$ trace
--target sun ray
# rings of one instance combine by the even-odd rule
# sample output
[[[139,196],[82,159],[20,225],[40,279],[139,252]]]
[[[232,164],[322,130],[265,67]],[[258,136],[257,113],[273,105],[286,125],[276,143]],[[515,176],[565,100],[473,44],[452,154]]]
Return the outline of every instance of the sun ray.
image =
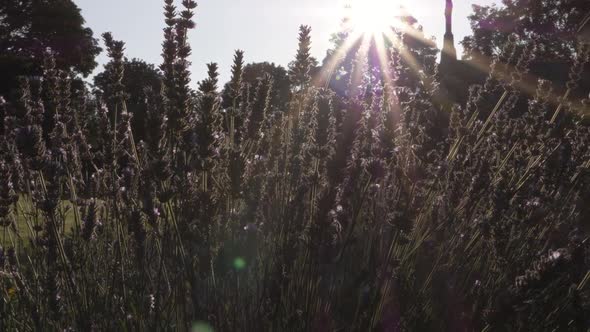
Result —
[[[363,75],[365,74],[368,67],[368,58],[371,41],[371,37],[365,34],[362,35],[361,45],[357,52],[355,56],[354,64],[355,64],[351,73],[349,87],[349,92],[351,96],[359,95],[357,94],[360,93],[359,88],[361,84],[363,79]]]
[[[318,76],[317,81],[315,84],[320,85],[327,87],[337,67],[341,64],[345,57],[351,50],[358,40],[362,37],[361,33],[353,31],[346,39],[343,44],[330,55],[327,63],[323,67],[322,65],[322,70]]]
[[[382,73],[384,84],[388,85],[392,85],[393,83],[390,70],[389,71],[390,66],[389,61],[387,55],[386,41],[383,34],[378,34],[374,36],[377,50],[377,54],[379,58],[379,62],[382,69]]]
[[[420,66],[418,62],[413,55],[409,52],[407,50],[405,47],[393,46],[399,51],[402,58],[407,62],[411,69],[419,73],[422,69]],[[398,37],[393,32],[389,31],[385,33],[386,37],[393,41],[401,42]]]
[[[348,94],[358,94],[358,87],[362,84],[363,74],[366,68],[379,66],[379,79],[384,88],[391,88],[395,85],[389,54],[391,46],[397,49],[402,59],[410,69],[420,75],[425,70],[413,53],[403,46],[407,38],[411,38],[427,47],[436,47],[435,42],[426,37],[422,29],[416,26],[416,22],[401,4],[405,0],[349,0],[349,4],[343,23],[343,31],[349,34],[342,43],[329,57],[323,66],[320,74],[316,76],[314,85],[327,87],[334,78],[341,65],[347,58],[354,57],[352,68],[347,68],[346,76],[350,75],[348,83]],[[364,64],[369,56],[374,61]]]

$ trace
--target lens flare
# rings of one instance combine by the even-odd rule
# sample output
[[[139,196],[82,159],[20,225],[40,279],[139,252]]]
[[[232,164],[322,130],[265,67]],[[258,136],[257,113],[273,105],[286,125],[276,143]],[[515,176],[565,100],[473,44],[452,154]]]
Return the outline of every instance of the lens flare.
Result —
[[[234,259],[233,264],[234,268],[239,271],[239,270],[243,270],[246,266],[246,262],[242,257],[238,257]]]
[[[191,332],[214,332],[214,330],[209,324],[205,322],[199,321],[200,322],[195,322],[192,327]]]

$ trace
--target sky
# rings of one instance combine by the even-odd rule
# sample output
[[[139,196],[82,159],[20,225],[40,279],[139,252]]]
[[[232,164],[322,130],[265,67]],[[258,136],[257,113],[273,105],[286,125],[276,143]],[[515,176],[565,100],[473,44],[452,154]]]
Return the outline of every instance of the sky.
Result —
[[[225,82],[229,79],[234,50],[239,49],[245,50],[245,62],[256,62],[267,61],[286,66],[294,59],[297,47],[298,28],[301,24],[310,25],[312,29],[312,54],[321,62],[330,46],[330,36],[338,29],[345,5],[347,0],[197,0],[198,4],[195,14],[196,29],[191,31],[189,36],[192,49],[191,62],[193,84],[206,77],[206,63],[217,62],[220,68],[221,82]],[[116,39],[126,41],[126,57],[131,58],[139,58],[157,65],[161,63],[161,45],[163,38],[162,30],[164,26],[163,7],[163,0],[73,0],[81,9],[87,25],[94,31],[95,36],[99,37],[104,32],[111,31]],[[440,47],[444,33],[444,0],[390,0],[404,4],[424,28],[425,33],[435,37]],[[488,5],[498,0],[455,0],[454,21],[454,33],[459,55],[461,51],[459,41],[471,33],[467,16],[472,12],[471,4]],[[102,71],[102,67],[107,60],[105,52],[98,57],[99,66],[95,73]],[[180,0],[176,1],[180,8]]]

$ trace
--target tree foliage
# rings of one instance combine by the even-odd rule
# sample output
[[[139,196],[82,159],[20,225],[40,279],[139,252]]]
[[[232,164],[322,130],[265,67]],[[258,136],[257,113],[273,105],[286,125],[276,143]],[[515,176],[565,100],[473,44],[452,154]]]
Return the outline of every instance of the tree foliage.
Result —
[[[261,62],[259,63],[249,63],[243,67],[241,77],[242,83],[248,85],[252,92],[251,96],[254,97],[254,91],[259,85],[260,81],[263,81],[268,74],[273,80],[273,88],[272,105],[284,105],[289,99],[291,88],[289,77],[287,70],[282,66],[267,62]],[[225,85],[222,95],[223,99],[222,108],[226,109],[231,106],[233,102],[231,84],[231,82]]]
[[[85,26],[85,21],[79,9],[72,0],[9,0],[0,2],[0,70],[3,74],[0,84],[0,94],[4,94],[17,87],[16,78],[20,75],[30,75],[37,76],[41,74],[44,55],[49,48],[54,56],[57,68],[85,75],[90,74],[97,64],[95,58],[101,51],[91,29]]]
[[[146,102],[146,88],[154,92],[159,92],[162,82],[162,74],[153,64],[149,64],[142,60],[134,58],[130,60],[125,59],[123,66],[124,73],[122,81],[126,95],[126,105],[128,110],[133,116],[131,122],[132,128],[137,140],[143,140],[148,134],[146,131],[146,117],[148,106]],[[112,61],[105,66],[105,70],[94,77],[94,84],[97,89],[98,96],[110,105],[114,93],[109,82],[109,68],[113,66]]]
[[[494,54],[499,52],[506,43],[510,34],[516,34],[522,37],[537,39],[540,46],[537,56],[541,57],[546,61],[567,59],[576,51],[577,31],[584,18],[590,11],[590,2],[586,0],[503,0],[501,7],[495,4],[488,6],[473,5],[473,12],[469,17],[473,35],[465,37],[462,43],[465,49],[465,58],[471,58],[482,56],[489,58]]]

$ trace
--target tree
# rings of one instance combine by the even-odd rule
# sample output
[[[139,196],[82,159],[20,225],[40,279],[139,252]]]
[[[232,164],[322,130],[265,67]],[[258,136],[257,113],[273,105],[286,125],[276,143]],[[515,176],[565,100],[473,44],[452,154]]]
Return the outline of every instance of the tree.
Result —
[[[146,116],[148,106],[145,101],[145,88],[151,89],[154,92],[159,92],[162,84],[162,74],[153,64],[149,64],[142,60],[134,58],[130,60],[125,60],[123,64],[124,72],[122,83],[125,91],[128,97],[126,101],[127,110],[133,115],[131,122],[132,129],[136,140],[143,140],[148,134],[146,131]],[[113,93],[109,84],[108,71],[108,67],[113,64],[110,63],[105,66],[105,70],[94,77],[94,84],[98,91],[99,95],[102,95],[107,103],[110,103],[109,98]]]
[[[43,59],[47,49],[51,49],[56,62],[56,68],[88,76],[97,65],[95,58],[101,51],[91,29],[84,26],[85,22],[78,7],[70,0],[9,0],[0,2],[0,70],[3,74],[0,84],[0,95],[6,95],[13,89],[17,87],[17,77],[23,75],[41,76]]]
[[[506,42],[510,34],[514,33],[522,37],[537,38],[540,46],[537,55],[548,61],[569,59],[576,47],[577,31],[584,18],[590,10],[590,1],[583,0],[503,0],[503,6],[492,5],[488,6],[473,5],[474,12],[469,18],[473,32],[472,36],[465,37],[461,43],[465,49],[465,58],[472,59],[482,56],[488,58],[501,49]]]
[[[287,70],[282,66],[267,62],[263,62],[259,63],[250,63],[243,67],[242,74],[242,84],[247,84],[253,92],[258,86],[260,81],[264,80],[266,75],[270,75],[273,81],[273,95],[271,103],[273,105],[285,105],[289,100],[291,86]],[[232,106],[233,102],[232,93],[231,82],[225,85],[222,95],[222,108],[227,109]],[[252,92],[251,96],[253,99],[254,95]]]

